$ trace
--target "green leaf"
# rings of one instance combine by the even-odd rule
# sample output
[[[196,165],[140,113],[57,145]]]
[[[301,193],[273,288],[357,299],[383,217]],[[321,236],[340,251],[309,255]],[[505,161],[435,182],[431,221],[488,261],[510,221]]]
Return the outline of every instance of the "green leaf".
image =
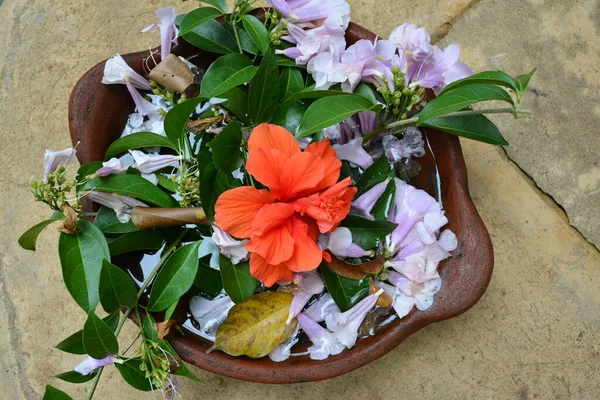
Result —
[[[22,234],[18,240],[19,245],[24,249],[34,251],[36,250],[36,243],[39,235],[47,226],[56,221],[63,220],[65,219],[64,215],[59,211],[55,211],[50,218],[39,223],[35,225]]]
[[[520,103],[520,101],[528,86],[532,77],[535,73],[537,70],[537,68],[534,68],[530,73],[518,76],[516,78],[518,85],[518,93],[519,91],[518,99]]]
[[[242,22],[245,29],[249,35],[252,39],[254,43],[263,55],[268,51],[270,41],[269,40],[269,34],[263,23],[255,17],[251,15],[244,15],[242,18]]]
[[[164,127],[167,137],[174,143],[180,144],[183,148],[183,140],[188,131],[188,122],[191,115],[199,104],[206,99],[200,97],[189,99],[177,105],[167,112],[164,123]]]
[[[151,314],[147,313],[144,319],[143,326],[142,325],[143,334],[145,335],[146,339],[148,339],[152,341],[157,342],[159,341],[158,333],[155,325],[155,321]]]
[[[201,7],[187,13],[181,22],[178,35],[181,37],[190,32],[197,27],[210,20],[222,15],[222,12],[214,8],[210,7]]]
[[[451,83],[444,88],[438,95],[437,97],[442,96],[451,91],[458,88],[470,85],[478,84],[485,84],[502,86],[512,90],[516,93],[519,86],[517,80],[502,71],[484,71]]]
[[[138,229],[131,220],[127,223],[123,223],[119,221],[114,210],[105,206],[101,206],[93,222],[95,226],[99,228],[103,233],[108,234],[119,234],[137,231]]]
[[[189,290],[197,273],[198,265],[198,249],[201,242],[194,242],[181,247],[168,259],[158,274],[152,286],[149,298],[148,310],[152,312],[163,311],[177,300]]]
[[[357,181],[355,186],[357,187],[358,191],[355,197],[357,198],[377,184],[382,182],[389,177],[393,175],[393,167],[390,165],[385,156],[382,156],[378,159],[361,174]]]
[[[214,53],[225,54],[235,53],[237,48],[229,32],[214,19],[206,22],[198,26],[188,33],[183,36],[184,39],[193,45],[203,50]]]
[[[164,319],[162,320],[167,321],[172,317],[175,310],[176,309],[180,299],[179,299],[176,301],[170,306],[165,310]]]
[[[376,203],[372,209],[371,213],[376,220],[387,220],[391,209],[394,202],[394,198],[396,190],[395,180],[391,178],[385,190]]]
[[[177,366],[171,371],[174,375],[186,377],[193,380],[197,382],[204,382],[204,381],[195,376],[189,369],[172,347],[165,339],[160,341],[160,347],[172,356],[177,362]]]
[[[301,72],[296,68],[287,67],[283,69],[280,78],[280,98],[285,102],[294,95],[304,90],[304,80]]]
[[[114,333],[109,326],[92,311],[89,311],[87,320],[84,325],[83,332],[83,345],[87,354],[93,358],[100,360],[110,355],[117,355],[119,350],[118,342]]]
[[[377,99],[376,94],[372,87],[364,82],[360,82],[356,88],[355,87],[354,93],[364,97],[370,101],[374,107],[377,103]]]
[[[170,179],[165,176],[165,175],[158,173],[160,174],[156,174],[156,175],[158,179],[158,185],[159,185],[164,189],[172,193],[176,193],[178,189],[177,190],[177,185]]]
[[[224,0],[201,0],[204,2],[212,5],[216,7],[224,13],[228,13],[226,1]]]
[[[429,102],[419,114],[418,117],[417,126],[421,125],[429,119],[435,118],[447,115],[460,110],[473,104],[484,101],[499,100],[507,102],[513,105],[513,100],[509,93],[504,89],[497,86],[486,84],[476,84],[457,88]]]
[[[57,389],[50,385],[46,385],[45,392],[42,400],[73,400],[71,397],[64,392],[58,389]]]
[[[397,224],[387,221],[377,221],[371,220],[355,215],[349,215],[342,221],[341,226],[346,227],[352,232],[352,241],[364,249],[370,249],[375,247],[380,243],[384,241],[385,237],[389,234],[396,228]]]
[[[79,220],[77,223],[78,231],[72,235],[61,233],[59,240],[59,253],[65,286],[79,306],[88,311],[94,310],[99,302],[99,286],[100,274],[103,260],[110,258],[109,249],[103,234],[96,226],[86,220]]]
[[[205,294],[215,298],[223,289],[223,284],[220,271],[210,267],[210,256],[200,259],[197,273],[193,285]]]
[[[242,154],[241,148],[242,142],[242,125],[237,121],[231,121],[208,145],[212,150],[212,156],[215,167],[221,172],[226,173],[230,173],[239,167]]]
[[[100,300],[102,306],[107,313],[113,313],[117,311],[122,307],[126,307],[131,308],[135,306],[137,302],[137,290],[131,277],[121,269],[108,261],[104,260],[101,272],[99,288]]]
[[[124,234],[113,240],[108,244],[111,256],[115,256],[135,251],[144,250],[148,250],[155,251],[161,249],[164,243],[164,237],[158,230],[142,230]]]
[[[163,208],[176,208],[179,204],[175,199],[147,180],[140,176],[132,174],[118,174],[94,179],[89,181],[84,185],[82,190],[87,191],[95,190],[96,191],[114,193],[128,196],[136,198],[145,202],[150,203]]]
[[[342,312],[344,312],[350,309],[369,294],[369,279],[355,280],[343,277],[335,273],[324,263],[322,263],[320,269],[323,280],[328,290],[335,302]]]
[[[501,134],[499,130],[493,122],[483,115],[470,115],[468,116],[459,116],[435,118],[427,120],[423,125],[424,126],[436,129],[470,139],[486,143],[505,146],[509,144]]]
[[[245,124],[248,125],[250,121],[248,115],[248,92],[238,87],[235,87],[219,96],[228,100],[222,104],[225,108],[235,115],[241,121]]]
[[[274,124],[285,127],[289,132],[295,132],[298,128],[303,115],[304,115],[305,109],[303,105],[298,102],[288,102],[280,105],[279,106],[274,120]]]
[[[202,206],[209,220],[214,221],[214,206],[219,196],[226,191],[233,188],[241,186],[241,182],[237,179],[233,177],[231,173],[224,173],[217,170],[215,166],[211,163],[204,166],[201,176],[200,187],[200,191]]]
[[[124,380],[131,386],[141,391],[151,391],[156,389],[151,383],[149,379],[145,377],[145,372],[141,371],[140,367],[142,364],[141,358],[132,358],[121,364],[114,364]]]
[[[373,106],[371,101],[362,96],[353,94],[346,94],[337,96],[324,97],[317,100],[309,106],[301,121],[300,127],[296,135],[298,139],[334,125],[344,120],[361,111],[368,110]]]
[[[204,97],[209,98],[217,97],[233,88],[243,84],[251,80],[257,73],[258,67],[253,66],[251,61],[246,55],[239,54],[228,54],[217,59],[208,69],[202,80],[201,87],[201,92]]]
[[[176,144],[168,138],[151,132],[138,132],[119,138],[110,145],[105,154],[105,160],[109,160],[119,154],[124,153],[131,149],[136,149],[148,147],[157,147],[157,146],[169,148],[176,150],[178,148]]]
[[[257,280],[250,275],[249,262],[241,262],[235,265],[233,265],[230,259],[220,254],[219,263],[220,271],[224,288],[226,292],[235,303],[239,303],[245,300],[254,294],[259,284]]]
[[[79,330],[55,346],[58,350],[72,354],[82,355],[86,354],[85,349],[83,345],[83,330]],[[120,315],[117,311],[116,313],[106,316],[103,320],[114,332],[116,329]]]
[[[267,51],[253,80],[251,81],[249,89],[249,102],[248,109],[250,118],[255,125],[265,122],[271,122],[275,114],[279,100],[279,89],[278,68],[275,59],[273,50]]]
[[[253,40],[249,34],[242,25],[235,24],[235,29],[237,30],[240,41],[241,46],[243,51],[254,55],[259,54],[259,50],[255,44]],[[234,25],[226,24],[227,28],[235,39]]]
[[[79,183],[87,182],[87,176],[94,174],[96,171],[102,167],[102,161],[94,161],[92,162],[86,163],[80,166],[77,173],[76,177],[76,181]],[[77,187],[77,192],[81,191],[83,186],[79,185]]]
[[[96,377],[97,373],[91,373],[88,375],[83,375],[75,371],[69,371],[56,375],[56,378],[60,379],[67,382],[77,384],[85,383],[92,380]]]
[[[285,101],[292,101],[314,99],[318,99],[326,97],[339,96],[345,94],[341,89],[337,90],[333,89],[325,90],[315,90],[314,85],[296,93],[285,99]]]

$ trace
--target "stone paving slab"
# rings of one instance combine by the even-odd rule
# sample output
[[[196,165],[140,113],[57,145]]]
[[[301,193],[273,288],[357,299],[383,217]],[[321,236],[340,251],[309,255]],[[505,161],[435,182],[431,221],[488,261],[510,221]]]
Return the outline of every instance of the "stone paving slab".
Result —
[[[196,370],[207,383],[203,385],[180,380],[180,393],[184,399],[372,399],[393,398],[594,399],[600,398],[600,296],[597,289],[600,276],[600,254],[569,226],[564,214],[523,175],[501,150],[483,144],[463,142],[469,172],[471,193],[493,238],[497,266],[488,291],[474,308],[458,318],[430,326],[381,359],[346,376],[323,382],[282,386],[253,384],[227,379],[221,385],[216,375]],[[56,249],[58,235],[51,228],[41,236],[36,253],[22,251],[15,242],[20,233],[50,213],[44,206],[33,204],[27,183],[41,174],[41,159],[44,147],[63,148],[68,146],[67,102],[70,91],[79,76],[95,63],[116,53],[140,50],[158,42],[157,36],[144,36],[137,33],[149,21],[153,21],[155,8],[172,4],[182,11],[194,8],[198,2],[90,0],[5,0],[0,3],[0,38],[0,77],[0,123],[3,140],[0,149],[0,285],[0,381],[1,399],[39,399],[48,382],[68,392],[76,399],[84,398],[89,385],[70,385],[52,377],[71,368],[83,358],[62,353],[51,347],[80,327],[86,318],[64,289]],[[406,20],[425,24],[431,31],[454,20],[453,3],[461,13],[473,2],[427,0],[415,5],[406,0],[351,0],[354,20],[385,37],[394,26]],[[492,20],[506,18],[514,11],[502,8],[502,3],[484,0],[455,23],[449,38],[475,48],[464,53],[475,68],[486,66],[486,56],[501,54],[496,47],[491,52],[469,39],[469,28],[478,40],[499,30],[476,32],[472,22],[470,28],[460,26],[472,13],[492,27]],[[96,399],[151,399],[159,397],[135,391],[120,381],[114,369],[108,369],[98,389]],[[135,330],[129,324],[120,343],[126,347],[134,337]],[[531,65],[516,61],[503,67],[520,70]],[[592,96],[582,81],[574,82],[580,93]],[[573,130],[570,135],[583,141],[587,131]],[[581,46],[598,46],[590,40],[580,39]],[[550,151],[556,167],[564,162]],[[550,91],[537,82],[533,87],[545,93]],[[526,30],[528,26],[511,26],[512,31]],[[544,4],[539,0],[525,4],[529,7]],[[521,145],[507,132],[516,149]],[[488,5],[492,16],[484,18]],[[550,150],[540,146],[539,153]]]

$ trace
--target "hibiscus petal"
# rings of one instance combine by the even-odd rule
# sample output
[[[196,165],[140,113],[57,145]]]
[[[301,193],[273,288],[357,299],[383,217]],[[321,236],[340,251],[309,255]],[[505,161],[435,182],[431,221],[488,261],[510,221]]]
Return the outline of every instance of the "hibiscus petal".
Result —
[[[284,128],[276,125],[268,124],[261,124],[252,131],[248,144],[248,148],[251,153],[259,149],[277,149],[283,152],[288,157],[290,157],[301,152],[298,142],[295,140],[293,135]]]
[[[256,178],[260,182],[271,189],[276,197],[280,190],[280,178],[288,157],[285,153],[277,149],[261,149],[263,148],[250,152],[246,166],[248,172]]]
[[[295,272],[311,271],[317,268],[322,260],[322,251],[317,245],[315,238],[309,234],[309,228],[307,224],[299,218],[296,217],[292,219],[294,246],[293,253],[290,259],[285,262],[287,268]]]
[[[287,219],[294,214],[294,207],[292,204],[284,203],[275,203],[266,205],[258,212],[252,226],[252,235],[262,236],[270,230],[279,227],[285,223]]]
[[[292,257],[295,247],[294,243],[295,239],[292,234],[292,223],[290,219],[281,220],[282,213],[273,217],[278,221],[282,222],[266,231],[261,236],[252,234],[251,239],[245,248],[249,251],[257,253],[264,257],[269,264],[278,264],[288,260]],[[257,215],[257,220],[261,219],[259,215],[264,214],[266,218],[270,217],[269,210],[262,214],[262,210]],[[280,205],[287,206],[285,203],[271,204],[269,208],[273,208]],[[279,211],[274,210],[276,214]]]
[[[267,263],[265,259],[256,253],[252,253],[250,259],[250,272],[252,276],[264,284],[265,286],[270,287],[277,282],[286,281],[291,281],[293,278],[293,272],[288,269],[283,263],[274,265]]]
[[[273,193],[282,200],[287,200],[295,196],[301,192],[311,189],[311,193],[315,191],[315,186],[324,178],[325,170],[325,166],[322,159],[310,153],[300,153],[293,156],[286,161],[280,176],[280,193]]]
[[[226,191],[218,198],[215,207],[215,222],[222,230],[238,238],[247,238],[251,236],[252,224],[257,214],[262,207],[275,201],[273,197],[267,190],[258,190],[249,186],[244,186]]]

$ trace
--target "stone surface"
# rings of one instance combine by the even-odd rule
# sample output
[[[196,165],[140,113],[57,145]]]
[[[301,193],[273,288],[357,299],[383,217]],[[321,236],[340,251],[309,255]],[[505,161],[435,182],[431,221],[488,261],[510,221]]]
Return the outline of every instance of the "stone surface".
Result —
[[[464,48],[463,58],[476,70],[501,69],[516,75],[529,72],[534,67],[538,68],[524,101],[524,107],[533,109],[533,119],[516,121],[505,117],[495,118],[502,132],[511,144],[505,151],[536,183],[565,209],[570,221],[591,243],[600,249],[600,144],[598,137],[600,118],[600,44],[597,39],[600,32],[600,3],[596,0],[581,0],[574,2],[555,0],[487,0],[474,7],[459,20],[443,42],[459,42]]]
[[[496,270],[487,293],[473,309],[458,318],[428,327],[378,361],[345,376],[322,382],[284,386],[253,384],[226,379],[222,384],[216,375],[196,370],[208,384],[196,384],[180,379],[179,393],[186,399],[323,399],[394,398],[593,399],[600,398],[600,254],[569,226],[565,215],[497,148],[465,141],[463,145],[469,170],[471,192],[495,244]],[[156,34],[139,35],[138,30],[153,20],[155,8],[175,3],[179,10],[193,9],[198,3],[161,0],[139,2],[76,0],[0,0],[0,52],[0,123],[3,140],[0,150],[0,274],[0,390],[4,399],[39,399],[47,383],[68,391],[75,399],[84,398],[89,385],[70,385],[52,377],[70,369],[84,357],[61,353],[51,347],[80,327],[85,317],[64,289],[56,250],[58,234],[51,228],[42,234],[36,254],[20,249],[15,240],[26,229],[51,213],[45,207],[33,203],[28,188],[29,180],[40,178],[43,147],[60,149],[68,146],[67,99],[78,77],[92,65],[116,53],[146,48],[158,42]],[[546,68],[532,87],[553,97],[529,96],[545,118],[514,125],[506,117],[499,120],[516,153],[523,145],[548,172],[564,170],[579,185],[594,185],[593,174],[578,180],[575,162],[587,152],[584,146],[568,158],[548,144],[554,137],[557,150],[582,142],[594,131],[573,117],[575,129],[560,129],[551,112],[566,118],[584,115],[584,99],[597,93],[595,64],[575,57],[571,50],[588,48],[591,58],[598,55],[597,43],[587,23],[590,1],[571,2],[574,12],[562,8],[562,2],[485,1],[468,11],[455,25],[448,38],[471,47],[464,54],[476,69],[494,65],[489,56],[509,54],[500,66],[518,73],[534,65]],[[385,36],[403,20],[423,23],[432,31],[447,21],[452,3],[461,11],[470,1],[422,1],[416,6],[406,0],[351,0],[354,20]],[[153,399],[153,394],[140,394],[123,383],[113,368],[108,368],[96,394],[98,399]],[[564,39],[548,40],[542,49],[532,41],[556,37],[562,29],[573,33],[573,42],[566,48]],[[121,342],[126,348],[135,336],[135,328],[129,323]],[[535,52],[549,52],[557,57],[543,64],[531,55]],[[552,102],[564,92],[579,106]],[[491,40],[503,36],[508,35],[505,44],[493,47]],[[526,135],[537,138],[539,147],[531,147],[533,141],[517,140]],[[570,12],[575,23],[561,23]],[[569,139],[558,144],[558,132]],[[488,37],[492,48],[479,44]],[[558,75],[545,65],[561,68]],[[552,181],[544,189],[552,193]],[[574,196],[573,204],[585,204]],[[572,79],[579,74],[586,79]]]

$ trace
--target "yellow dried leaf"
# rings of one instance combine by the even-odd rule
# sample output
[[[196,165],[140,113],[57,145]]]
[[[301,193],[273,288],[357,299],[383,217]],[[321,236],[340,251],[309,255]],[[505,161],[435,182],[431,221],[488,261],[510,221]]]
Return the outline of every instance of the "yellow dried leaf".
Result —
[[[220,350],[230,355],[235,356],[245,355],[252,358],[259,358],[265,356],[286,340],[295,330],[297,323],[295,319],[288,325],[286,325],[293,294],[279,292],[267,292],[253,296],[242,302],[235,305],[229,312],[227,319],[220,327],[217,332],[216,341],[209,351]]]

